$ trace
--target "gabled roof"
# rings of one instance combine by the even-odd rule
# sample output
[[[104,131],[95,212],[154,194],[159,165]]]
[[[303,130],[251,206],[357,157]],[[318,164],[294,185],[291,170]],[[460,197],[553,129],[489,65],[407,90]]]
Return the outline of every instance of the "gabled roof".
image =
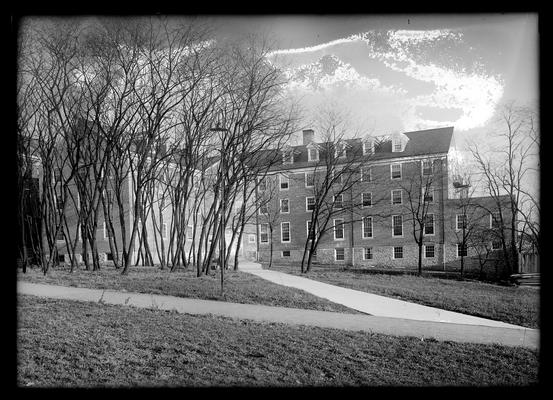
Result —
[[[439,128],[417,131],[404,132],[404,134],[409,139],[403,152],[392,152],[392,143],[384,143],[380,151],[375,154],[364,156],[373,160],[382,160],[418,156],[441,154],[446,154],[449,150],[453,134],[454,127]],[[307,167],[317,164],[317,161],[308,162],[308,145],[304,145],[292,146],[295,151],[294,162],[290,164],[277,163],[271,170],[288,169],[295,169]],[[350,158],[354,153],[362,154],[362,145],[368,138],[361,138],[357,139],[348,139],[341,141],[346,144],[346,160]],[[320,150],[320,161],[324,158],[328,143],[316,143]]]

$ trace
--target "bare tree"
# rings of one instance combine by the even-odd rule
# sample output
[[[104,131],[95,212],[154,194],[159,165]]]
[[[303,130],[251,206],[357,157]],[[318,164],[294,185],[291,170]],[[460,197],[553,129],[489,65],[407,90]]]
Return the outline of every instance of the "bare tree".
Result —
[[[502,106],[496,122],[496,130],[492,136],[498,144],[486,151],[481,145],[471,144],[470,150],[478,166],[487,194],[495,201],[500,225],[505,228],[501,230],[501,240],[508,274],[518,271],[519,236],[525,226],[535,231],[535,237],[539,237],[539,202],[535,189],[540,189],[535,186],[531,191],[533,181],[529,175],[533,172],[538,172],[538,166],[536,158],[539,152],[537,113],[530,108],[517,106],[513,101]],[[502,204],[505,194],[510,199],[507,208]]]

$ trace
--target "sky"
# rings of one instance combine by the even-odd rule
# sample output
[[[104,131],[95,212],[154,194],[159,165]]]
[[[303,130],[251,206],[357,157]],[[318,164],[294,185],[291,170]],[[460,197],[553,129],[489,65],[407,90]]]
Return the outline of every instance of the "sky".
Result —
[[[383,134],[449,126],[454,126],[458,145],[463,146],[466,140],[485,140],[489,135],[493,118],[499,104],[513,99],[522,104],[537,103],[539,99],[538,70],[538,53],[539,39],[537,14],[401,15],[279,16],[239,16],[209,17],[220,37],[231,38],[251,33],[266,35],[275,50],[268,56],[271,62],[283,68],[290,80],[286,89],[293,95],[298,97],[309,115],[320,105],[330,102],[350,111],[355,123],[367,130],[367,134]]]

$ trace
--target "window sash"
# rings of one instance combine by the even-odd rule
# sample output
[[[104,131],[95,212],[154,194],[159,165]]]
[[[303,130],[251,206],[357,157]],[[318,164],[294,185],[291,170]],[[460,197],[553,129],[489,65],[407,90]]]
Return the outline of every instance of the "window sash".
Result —
[[[343,226],[344,220],[342,219],[334,219],[334,239],[344,239],[344,224]]]
[[[335,248],[335,260],[338,261],[344,261],[345,259],[345,253],[344,248]]]
[[[371,167],[362,167],[361,170],[361,181],[366,182],[370,182],[372,179],[371,172],[372,174]]]
[[[403,223],[402,216],[392,216],[393,232],[393,236],[401,236],[403,235],[403,231],[402,227]]]
[[[314,185],[314,174],[312,173],[305,173],[305,186],[308,187],[313,187]]]
[[[392,204],[402,204],[402,190],[400,189],[398,190],[392,190]]]
[[[337,209],[342,209],[343,207],[343,195],[341,194],[339,195],[334,196],[334,208]]]
[[[260,227],[260,242],[263,243],[268,243],[268,224],[261,224]]]
[[[434,214],[428,214],[425,216],[424,231],[425,235],[433,235],[434,233]]]
[[[290,234],[290,223],[288,222],[282,222],[281,225],[281,241],[284,242],[290,242],[291,239]]]
[[[288,177],[284,175],[280,175],[279,179],[280,185],[280,190],[288,190],[289,188],[289,179]]]
[[[368,260],[373,259],[373,257],[372,248],[364,248],[364,260]]]
[[[467,219],[465,214],[460,214],[456,215],[456,229],[459,230],[466,229],[467,225]]]
[[[433,173],[433,164],[432,160],[423,160],[422,163],[422,174],[425,175],[432,175]]]
[[[306,197],[306,211],[313,211],[315,207],[315,198],[313,197]]]
[[[458,245],[457,243],[457,256],[459,257],[464,256],[462,257],[466,257],[468,253],[467,250],[467,245],[463,246],[459,243]]]
[[[362,193],[362,207],[371,207],[372,205],[372,193],[370,192],[365,192],[367,193]]]
[[[434,258],[435,256],[435,246],[433,245],[425,245],[425,258]]]
[[[290,212],[289,205],[289,199],[281,199],[280,202],[280,212],[283,213],[288,213]]]
[[[401,164],[391,164],[391,179],[399,179],[401,178],[402,170]]]
[[[362,234],[363,238],[372,238],[373,234],[372,223],[372,217],[364,217],[363,220],[363,227]]]
[[[402,259],[403,257],[403,247],[401,246],[395,246],[393,249],[393,253],[394,259]]]

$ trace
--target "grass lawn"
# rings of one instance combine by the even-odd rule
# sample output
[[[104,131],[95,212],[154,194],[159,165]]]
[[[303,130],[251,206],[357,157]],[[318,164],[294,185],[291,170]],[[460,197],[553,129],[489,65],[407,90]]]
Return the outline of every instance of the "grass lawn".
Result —
[[[18,357],[17,378],[19,386],[63,386],[67,387],[130,386],[347,386],[405,385],[414,386],[438,385],[489,386],[536,385],[538,381],[538,352],[524,348],[504,347],[496,345],[465,344],[403,337],[311,327],[302,327],[271,323],[260,323],[208,316],[196,316],[135,308],[66,301],[28,296],[18,296]]]
[[[225,271],[225,294],[223,299],[220,295],[220,276],[218,272],[206,276],[196,277],[193,270],[172,272],[152,267],[137,267],[131,268],[128,275],[123,276],[112,266],[96,271],[77,270],[71,274],[68,268],[51,269],[45,277],[39,269],[28,270],[25,274],[18,270],[18,279],[28,282],[103,289],[120,290],[143,293],[160,294],[181,297],[224,301],[248,304],[256,304],[348,313],[360,313],[360,312],[315,296],[301,290],[278,285],[247,273],[239,271]]]
[[[445,279],[434,276],[396,275],[364,272],[360,270],[343,270],[336,268],[313,267],[311,271],[302,275],[298,266],[275,266],[271,269],[303,276],[315,280],[357,290],[391,297],[448,310],[496,320],[532,328],[539,328],[539,289],[531,287],[502,286],[474,281],[465,281],[450,279]]]

